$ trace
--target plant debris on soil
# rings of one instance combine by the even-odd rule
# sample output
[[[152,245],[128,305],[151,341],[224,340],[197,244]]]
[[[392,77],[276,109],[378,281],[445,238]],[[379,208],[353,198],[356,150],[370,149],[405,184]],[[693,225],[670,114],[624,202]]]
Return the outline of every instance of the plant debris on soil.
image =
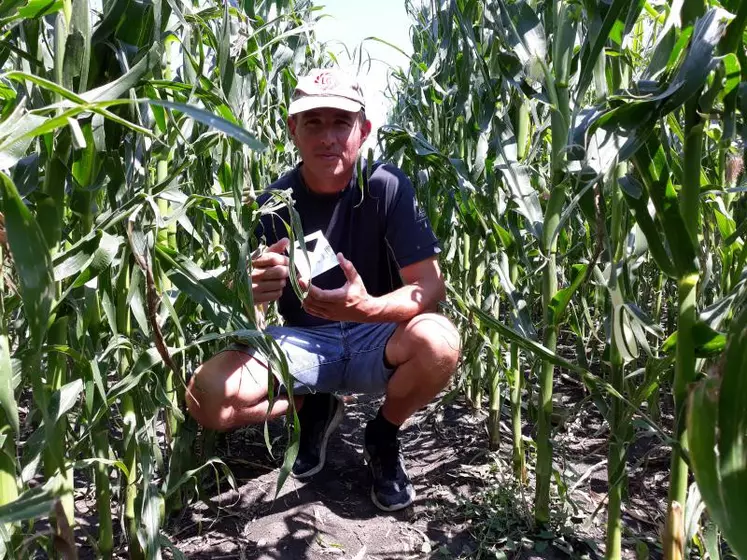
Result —
[[[402,511],[388,514],[377,509],[370,499],[370,477],[362,455],[363,426],[375,414],[381,400],[367,396],[347,397],[345,418],[329,444],[326,468],[306,481],[289,478],[276,499],[275,495],[286,430],[281,420],[270,424],[270,435],[276,440],[272,457],[265,446],[262,427],[249,427],[226,435],[220,446],[220,456],[229,466],[237,479],[238,491],[223,485],[212,499],[192,505],[170,520],[167,532],[173,544],[189,559],[314,559],[329,558],[393,560],[418,558],[603,558],[607,482],[606,460],[608,428],[593,406],[580,406],[555,429],[556,496],[554,521],[550,528],[537,532],[532,523],[533,479],[527,487],[518,487],[511,472],[509,428],[505,425],[502,448],[496,452],[487,451],[486,414],[467,405],[462,398],[434,403],[403,425],[400,436],[406,464],[417,493],[414,505]],[[667,451],[655,438],[643,435],[629,451],[629,499],[624,509],[624,545],[626,558],[635,558],[636,548],[646,550],[652,559],[659,557],[658,536],[663,520],[666,493]],[[584,399],[583,389],[567,381],[556,390],[557,409],[567,411]],[[534,463],[531,439],[527,438],[529,464]]]

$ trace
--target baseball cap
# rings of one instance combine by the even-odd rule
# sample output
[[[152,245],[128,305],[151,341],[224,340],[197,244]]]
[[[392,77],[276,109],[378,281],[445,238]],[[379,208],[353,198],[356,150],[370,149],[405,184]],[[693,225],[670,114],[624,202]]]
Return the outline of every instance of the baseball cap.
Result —
[[[313,109],[322,108],[334,108],[352,112],[357,112],[365,108],[365,102],[362,89],[356,78],[338,69],[330,68],[326,69],[314,69],[299,79],[292,97],[288,112],[289,116]]]

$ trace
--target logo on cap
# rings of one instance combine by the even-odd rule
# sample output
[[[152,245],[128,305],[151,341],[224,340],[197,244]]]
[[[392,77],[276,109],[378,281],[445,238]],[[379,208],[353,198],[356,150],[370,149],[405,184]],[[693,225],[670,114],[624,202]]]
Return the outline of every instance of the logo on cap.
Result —
[[[317,85],[323,90],[330,90],[334,89],[339,86],[339,81],[330,73],[324,72],[326,73],[321,73],[315,77],[314,82]]]

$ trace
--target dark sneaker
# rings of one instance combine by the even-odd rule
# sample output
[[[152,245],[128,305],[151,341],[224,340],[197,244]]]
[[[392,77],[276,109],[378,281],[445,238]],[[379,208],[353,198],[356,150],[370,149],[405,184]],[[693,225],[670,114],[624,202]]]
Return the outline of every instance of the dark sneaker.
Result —
[[[301,428],[298,454],[292,469],[293,477],[300,479],[309,477],[321,471],[325,464],[327,444],[330,436],[340,423],[342,419],[345,405],[341,399],[331,394],[313,394],[307,396],[303,406],[298,414]]]
[[[373,481],[371,492],[371,499],[377,507],[385,511],[397,511],[407,507],[413,503],[415,496],[415,490],[406,472],[398,441],[396,439],[392,442],[375,444],[366,442],[364,448],[364,457],[372,473]]]

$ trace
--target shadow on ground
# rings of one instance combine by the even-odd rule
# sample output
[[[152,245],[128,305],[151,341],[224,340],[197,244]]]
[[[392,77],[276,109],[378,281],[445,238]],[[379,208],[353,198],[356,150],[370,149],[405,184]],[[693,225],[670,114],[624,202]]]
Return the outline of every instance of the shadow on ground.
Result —
[[[529,465],[529,484],[520,487],[511,473],[511,446],[509,426],[502,426],[503,439],[499,453],[488,452],[485,413],[475,413],[460,399],[442,398],[414,416],[400,433],[405,459],[418,496],[412,507],[398,513],[380,512],[370,500],[370,479],[362,457],[363,427],[375,414],[381,400],[369,397],[349,398],[343,423],[330,441],[325,469],[307,481],[288,480],[276,499],[275,492],[286,434],[282,421],[270,425],[275,457],[268,454],[261,429],[249,428],[229,434],[219,445],[219,456],[230,466],[238,482],[238,490],[226,486],[209,491],[209,499],[188,508],[167,527],[172,541],[188,558],[217,560],[240,559],[265,560],[345,558],[351,560],[399,560],[415,558],[457,558],[529,560],[564,558],[594,560],[603,557],[606,492],[606,450],[609,438],[607,426],[578,384],[566,380],[556,389],[556,410],[566,412],[554,429],[555,468],[564,488],[563,499],[554,499],[552,531],[533,529],[533,467]],[[654,559],[662,557],[659,542],[666,496],[667,450],[659,441],[641,434],[628,452],[629,497],[624,510],[624,558],[635,558],[635,549],[644,544]],[[504,408],[503,417],[509,423],[509,411]]]
[[[207,504],[203,503],[187,510],[172,524],[173,541],[188,558],[217,560],[233,558],[270,559],[310,559],[335,557],[357,559],[399,559],[428,556],[448,558],[469,555],[475,542],[464,521],[444,516],[456,503],[468,498],[480,483],[479,474],[469,472],[469,465],[486,463],[484,427],[462,404],[453,403],[443,407],[432,407],[416,415],[403,429],[401,437],[407,465],[417,492],[416,502],[404,511],[393,513],[380,512],[370,500],[370,479],[362,457],[363,426],[376,412],[379,400],[361,397],[348,400],[344,422],[331,440],[325,469],[307,481],[302,482],[289,478],[278,497],[274,498],[280,459],[271,457],[266,449],[261,431],[249,428],[230,434],[221,445],[223,458],[235,474],[239,485],[238,492],[228,488]],[[281,456],[285,430],[281,422],[271,426],[270,435],[278,441],[274,453]]]

